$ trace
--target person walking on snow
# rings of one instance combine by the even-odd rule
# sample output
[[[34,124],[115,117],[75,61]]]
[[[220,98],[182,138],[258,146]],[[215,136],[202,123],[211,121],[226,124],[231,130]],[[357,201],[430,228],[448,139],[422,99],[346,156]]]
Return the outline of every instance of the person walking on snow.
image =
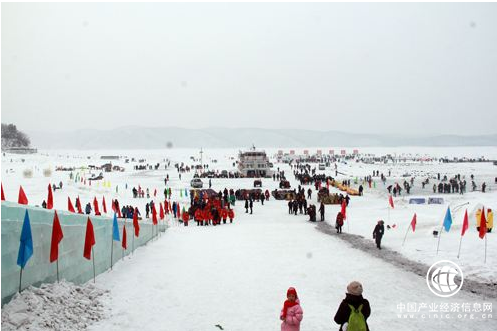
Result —
[[[324,221],[325,207],[323,202],[321,202],[319,210],[320,214],[320,221]]]
[[[287,299],[285,302],[280,314],[280,320],[282,320],[281,331],[300,331],[300,324],[303,318],[303,311],[300,305],[300,302],[295,288],[291,287],[287,291]]]
[[[381,220],[380,220],[375,227],[373,233],[373,239],[375,239],[376,243],[378,249],[381,249],[381,243],[382,237],[384,233],[384,222]]]
[[[341,303],[334,318],[335,322],[340,325],[340,331],[370,331],[366,321],[372,312],[368,301],[362,297],[363,289],[361,282],[353,281],[347,287],[347,291],[345,299]]]
[[[337,233],[342,233],[342,228],[344,221],[343,214],[340,212],[339,211],[336,217],[336,225]]]
[[[253,202],[252,198],[250,198],[249,203],[250,210],[250,214],[253,214]]]

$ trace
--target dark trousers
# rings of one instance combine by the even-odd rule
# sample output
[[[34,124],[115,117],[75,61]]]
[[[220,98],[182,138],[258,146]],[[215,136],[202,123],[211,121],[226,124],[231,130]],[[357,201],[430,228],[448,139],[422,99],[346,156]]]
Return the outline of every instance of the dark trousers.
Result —
[[[382,237],[380,236],[376,236],[375,241],[376,241],[376,245],[378,249],[381,249],[381,243]]]

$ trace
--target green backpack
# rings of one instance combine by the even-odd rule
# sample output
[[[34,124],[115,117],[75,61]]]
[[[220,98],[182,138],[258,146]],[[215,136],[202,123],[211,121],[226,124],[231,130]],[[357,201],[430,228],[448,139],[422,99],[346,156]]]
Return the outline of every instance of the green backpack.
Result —
[[[364,316],[362,312],[363,305],[362,304],[356,309],[351,305],[349,304],[350,310],[351,308],[351,313],[349,317],[347,331],[367,331],[366,323],[365,320]]]

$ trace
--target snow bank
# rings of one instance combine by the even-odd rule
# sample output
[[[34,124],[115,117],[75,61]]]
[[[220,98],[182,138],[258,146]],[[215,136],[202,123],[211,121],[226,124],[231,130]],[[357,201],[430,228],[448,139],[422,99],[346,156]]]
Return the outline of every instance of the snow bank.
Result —
[[[69,282],[63,281],[59,283],[49,284],[43,284],[40,288],[30,287],[21,293],[16,295],[11,302],[2,308],[2,330],[81,330],[94,323],[104,318],[108,313],[102,302],[103,298],[108,296],[108,290],[102,289],[91,283],[79,286]]]

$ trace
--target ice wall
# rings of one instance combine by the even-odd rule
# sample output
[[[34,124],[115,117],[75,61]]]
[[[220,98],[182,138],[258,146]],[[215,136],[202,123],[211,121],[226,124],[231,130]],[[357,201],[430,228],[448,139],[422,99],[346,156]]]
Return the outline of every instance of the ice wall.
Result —
[[[49,263],[52,227],[54,215],[54,211],[30,206],[22,206],[16,203],[2,201],[1,206],[1,291],[2,305],[7,302],[19,290],[19,280],[20,268],[17,263],[21,231],[26,209],[28,209],[32,231],[34,254],[27,263],[22,276],[22,288],[32,285],[36,286],[42,283],[52,282],[56,281],[56,262]],[[84,283],[93,278],[93,261],[85,259],[83,255],[83,250],[88,216],[61,211],[57,211],[61,225],[64,237],[59,245],[59,278],[78,284]],[[113,246],[113,263],[117,263],[122,257],[123,251],[120,242],[112,241],[112,218],[95,216],[90,216],[94,229],[95,237],[94,254],[96,274],[100,274],[110,268],[111,258],[111,243]],[[140,221],[140,236],[134,238],[134,248],[144,245],[152,238],[152,223]],[[131,219],[126,220],[127,242],[128,246],[124,253],[126,255],[131,254],[134,232]],[[121,241],[124,221],[118,219]],[[166,225],[159,221],[159,228],[161,232],[165,231]],[[156,236],[157,225],[153,230]]]

